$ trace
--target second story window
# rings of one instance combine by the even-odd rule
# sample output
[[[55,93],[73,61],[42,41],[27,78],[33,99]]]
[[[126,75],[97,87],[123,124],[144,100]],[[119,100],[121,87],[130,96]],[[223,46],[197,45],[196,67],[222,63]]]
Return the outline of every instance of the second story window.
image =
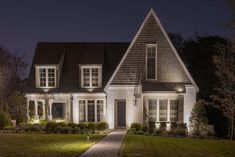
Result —
[[[55,88],[56,86],[56,69],[54,68],[42,67],[38,67],[37,69],[36,67],[37,74],[36,72],[37,76],[36,82],[37,86],[37,87],[42,88]]]
[[[150,79],[156,79],[156,63],[157,49],[157,45],[155,44],[148,44],[146,47],[146,79],[152,80]]]
[[[102,69],[100,65],[98,66],[94,65],[88,66],[90,65],[82,65],[81,68],[81,87],[86,88],[97,88],[101,87],[102,77]]]

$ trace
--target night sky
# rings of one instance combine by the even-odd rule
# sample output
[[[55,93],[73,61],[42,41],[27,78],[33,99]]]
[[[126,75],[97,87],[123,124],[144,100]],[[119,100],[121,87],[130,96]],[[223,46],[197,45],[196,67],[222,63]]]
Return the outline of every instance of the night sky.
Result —
[[[180,32],[185,37],[189,37],[193,35],[197,32],[200,34],[210,34],[214,35],[229,36],[229,32],[224,27],[222,23],[228,19],[229,12],[223,0],[120,0],[116,1],[108,0],[86,0],[82,1],[78,0],[69,1],[55,0],[26,0],[1,0],[0,5],[0,45],[14,52],[18,50],[24,53],[28,63],[32,63],[31,62],[35,49],[37,41],[64,41],[68,42],[107,41],[111,42],[120,41],[131,41],[150,9],[153,8],[160,19],[167,32]]]

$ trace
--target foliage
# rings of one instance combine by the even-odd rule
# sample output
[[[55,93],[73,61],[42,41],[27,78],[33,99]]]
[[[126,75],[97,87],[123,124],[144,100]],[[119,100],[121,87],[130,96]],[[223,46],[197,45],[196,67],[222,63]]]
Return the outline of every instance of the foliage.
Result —
[[[57,125],[56,122],[48,122],[45,127],[45,131],[48,133],[52,133]]]
[[[98,129],[96,130],[102,131],[110,129],[109,128],[108,124],[105,122],[99,122],[96,127]]]
[[[59,125],[55,127],[54,132],[56,133],[69,134],[73,133],[73,128],[70,126],[61,126]]]
[[[217,69],[216,74],[218,76],[220,85],[216,87],[217,92],[218,93],[211,96],[212,100],[216,103],[211,104],[215,107],[222,111],[223,115],[227,117],[230,121],[229,137],[233,140],[234,128],[235,108],[235,43],[231,43],[231,45],[219,45],[218,48],[218,54],[213,56],[213,61]]]
[[[6,113],[2,111],[0,111],[0,129],[2,129],[7,126],[11,126],[12,124],[11,125],[11,120],[10,115],[9,115]]]
[[[78,126],[77,127],[81,129],[79,130],[86,130],[87,129],[87,125],[84,123],[80,123],[76,125]]]
[[[148,127],[145,123],[142,127],[142,131],[145,133],[148,132]]]
[[[208,124],[208,120],[205,106],[205,101],[203,100],[198,100],[194,106],[193,111],[192,109],[191,115],[189,119],[190,132],[195,135],[200,136],[202,132],[202,130],[204,130]]]
[[[22,122],[26,122],[27,119],[26,114],[26,101],[25,97],[23,93],[16,90],[12,92],[8,98],[8,103],[7,101],[8,105],[10,114],[12,119],[16,119],[17,123]]]
[[[137,131],[142,131],[142,125],[139,123],[132,123],[130,129],[134,128],[136,132]]]
[[[13,53],[2,47],[0,47],[0,110],[10,113],[11,117],[17,120],[17,122],[22,121],[23,121],[23,117],[24,109],[23,105],[25,105],[22,94],[23,90],[25,86],[25,80],[23,79],[25,70],[26,70],[27,65],[24,60],[23,55],[18,52],[14,53]]]
[[[17,132],[23,132],[21,133],[28,132],[42,132],[44,129],[46,127],[40,124],[38,124],[34,123],[36,124],[26,123],[21,123],[19,124],[18,124],[16,128]]]
[[[96,125],[95,123],[91,122],[90,121],[87,125],[87,129],[93,133],[95,133]]]
[[[154,122],[148,122],[149,127],[148,128],[150,134],[155,134],[156,127],[156,123]]]

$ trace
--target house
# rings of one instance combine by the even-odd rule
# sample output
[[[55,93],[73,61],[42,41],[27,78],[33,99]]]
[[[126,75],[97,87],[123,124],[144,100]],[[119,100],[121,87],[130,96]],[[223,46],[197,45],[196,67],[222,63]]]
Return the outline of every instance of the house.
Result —
[[[142,123],[150,121],[155,121],[158,127],[160,122],[167,122],[167,128],[171,127],[169,122],[188,123],[191,111],[196,101],[196,95],[198,88],[165,31],[155,12],[151,9],[135,36],[131,43],[111,42],[97,43],[45,42],[38,43],[33,60],[28,80],[26,95],[27,101],[27,113],[28,117],[37,120],[46,118],[59,120],[63,119],[74,123],[106,121],[111,128],[128,128],[134,122],[138,122]]]

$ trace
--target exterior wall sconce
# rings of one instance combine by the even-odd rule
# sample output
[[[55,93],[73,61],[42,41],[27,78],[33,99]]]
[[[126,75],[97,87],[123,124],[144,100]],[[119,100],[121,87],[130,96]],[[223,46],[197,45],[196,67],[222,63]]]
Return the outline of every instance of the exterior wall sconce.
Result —
[[[184,91],[183,87],[176,87],[176,92],[178,93],[182,93]]]

